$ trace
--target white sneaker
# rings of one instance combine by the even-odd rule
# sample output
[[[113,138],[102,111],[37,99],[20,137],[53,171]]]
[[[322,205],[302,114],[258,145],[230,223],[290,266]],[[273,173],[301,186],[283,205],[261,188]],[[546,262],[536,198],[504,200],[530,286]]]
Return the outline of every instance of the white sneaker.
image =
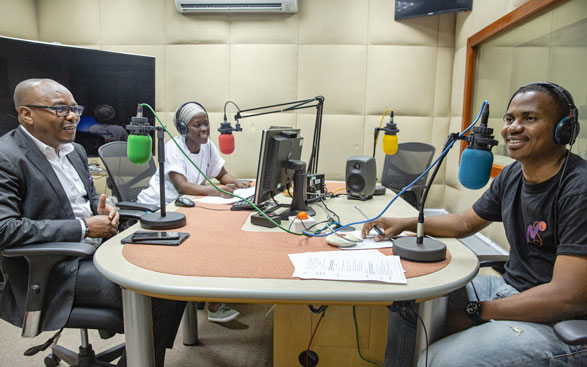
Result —
[[[208,320],[213,322],[224,323],[232,320],[239,316],[239,312],[228,307],[224,304],[221,304],[220,308],[216,312],[212,312],[208,309]]]

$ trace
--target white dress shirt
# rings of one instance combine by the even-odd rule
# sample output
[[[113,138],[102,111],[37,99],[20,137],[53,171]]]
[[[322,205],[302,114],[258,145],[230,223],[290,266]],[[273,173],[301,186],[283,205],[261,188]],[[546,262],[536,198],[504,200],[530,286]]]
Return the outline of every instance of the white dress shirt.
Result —
[[[61,144],[58,149],[58,153],[51,147],[37,139],[31,134],[21,125],[20,128],[30,137],[41,152],[45,156],[52,167],[60,182],[67,196],[74,214],[75,218],[79,220],[82,230],[82,236],[81,241],[92,244],[99,244],[102,239],[94,238],[85,238],[86,228],[85,224],[80,218],[87,218],[93,215],[88,198],[88,194],[82,181],[72,164],[67,158],[67,155],[75,150],[72,143]]]

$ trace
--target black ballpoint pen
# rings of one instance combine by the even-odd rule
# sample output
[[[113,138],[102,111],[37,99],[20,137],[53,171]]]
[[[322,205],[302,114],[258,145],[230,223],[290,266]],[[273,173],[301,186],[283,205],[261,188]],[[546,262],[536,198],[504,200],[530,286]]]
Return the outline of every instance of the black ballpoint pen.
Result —
[[[376,225],[374,225],[373,228],[379,235],[383,235],[385,234],[383,230]],[[369,219],[360,209],[359,207],[355,206],[356,209],[367,219]]]

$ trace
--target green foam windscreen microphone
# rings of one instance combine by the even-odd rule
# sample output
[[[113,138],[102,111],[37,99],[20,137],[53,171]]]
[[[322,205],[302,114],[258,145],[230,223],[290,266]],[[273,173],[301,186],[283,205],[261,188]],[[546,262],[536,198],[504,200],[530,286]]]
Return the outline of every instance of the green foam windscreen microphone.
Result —
[[[137,164],[144,164],[148,162],[151,158],[152,146],[152,139],[150,135],[132,135],[132,134],[128,136],[127,147],[127,152],[128,158],[132,163]]]

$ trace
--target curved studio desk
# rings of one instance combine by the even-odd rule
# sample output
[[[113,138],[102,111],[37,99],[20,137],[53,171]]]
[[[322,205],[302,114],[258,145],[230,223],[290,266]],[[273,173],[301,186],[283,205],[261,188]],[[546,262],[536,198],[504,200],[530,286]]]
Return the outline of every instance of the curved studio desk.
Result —
[[[420,300],[419,311],[427,326],[429,337],[434,340],[434,320],[443,317],[446,298],[437,298],[463,286],[477,274],[479,265],[476,255],[456,239],[446,238],[442,239],[453,257],[447,266],[433,273],[408,279],[407,285],[398,285],[374,282],[329,281],[321,280],[238,278],[175,275],[148,270],[130,263],[123,255],[120,240],[140,228],[137,224],[107,241],[99,247],[94,256],[95,265],[102,274],[123,288],[123,305],[128,366],[146,367],[154,365],[151,319],[150,296],[187,301],[217,301],[222,302],[315,305],[389,305],[395,301],[410,300]],[[362,216],[354,209],[355,204],[369,216],[377,215],[395,194],[387,190],[386,196],[379,196],[367,201],[348,200],[344,197],[327,200],[328,207],[340,215],[342,223],[361,220]],[[415,209],[399,198],[384,215],[401,217],[416,215]],[[242,229],[246,231],[276,231],[250,225],[248,219]],[[423,333],[419,333],[416,354],[426,346]],[[324,211],[317,207],[317,216],[324,215]],[[189,232],[189,225],[178,230]],[[168,210],[176,210],[175,206],[171,203]]]

